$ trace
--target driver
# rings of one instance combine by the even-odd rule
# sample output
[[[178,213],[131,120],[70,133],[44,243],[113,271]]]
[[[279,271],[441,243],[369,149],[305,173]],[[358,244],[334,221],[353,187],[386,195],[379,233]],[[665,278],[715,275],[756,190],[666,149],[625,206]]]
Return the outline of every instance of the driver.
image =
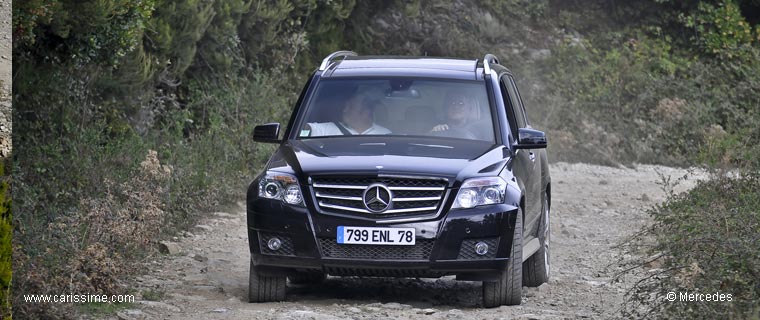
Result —
[[[473,97],[463,92],[455,92],[446,93],[444,105],[446,119],[446,123],[435,125],[430,132],[438,132],[457,129],[467,130],[466,125],[472,120],[476,119],[476,112],[478,111],[477,102]]]
[[[310,136],[354,135],[376,135],[391,134],[390,130],[374,123],[374,110],[380,102],[365,95],[357,94],[346,101],[342,109],[340,122],[312,123],[308,123],[306,130],[310,130]]]

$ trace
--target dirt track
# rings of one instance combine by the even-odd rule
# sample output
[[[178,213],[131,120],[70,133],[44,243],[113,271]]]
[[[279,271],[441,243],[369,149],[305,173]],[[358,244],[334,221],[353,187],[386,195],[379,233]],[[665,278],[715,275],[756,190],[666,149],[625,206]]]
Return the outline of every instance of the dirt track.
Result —
[[[553,180],[552,213],[552,280],[538,288],[523,288],[523,305],[488,309],[481,308],[481,284],[477,282],[457,282],[451,278],[429,279],[331,278],[322,285],[314,287],[288,287],[287,303],[247,304],[248,253],[245,217],[242,208],[228,213],[214,213],[198,227],[178,239],[181,252],[175,255],[159,257],[149,267],[153,271],[135,280],[131,286],[139,292],[151,291],[166,294],[157,301],[139,301],[133,309],[120,311],[119,319],[349,319],[499,319],[608,318],[616,315],[625,291],[632,284],[628,278],[612,283],[611,276],[621,269],[614,263],[621,254],[614,246],[649,220],[644,210],[664,199],[664,193],[656,182],[660,181],[658,173],[675,178],[685,175],[685,170],[654,166],[638,166],[634,169],[602,167],[592,165],[559,163],[550,167]],[[684,190],[693,185],[695,178],[691,177],[676,190]]]

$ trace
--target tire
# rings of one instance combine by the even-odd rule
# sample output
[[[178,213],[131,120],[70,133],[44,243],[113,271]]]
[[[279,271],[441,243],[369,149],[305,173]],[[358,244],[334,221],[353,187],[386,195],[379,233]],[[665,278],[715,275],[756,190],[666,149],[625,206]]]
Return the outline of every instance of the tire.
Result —
[[[483,305],[487,308],[497,307],[503,305],[519,305],[521,302],[522,278],[522,232],[523,228],[522,219],[522,210],[517,210],[515,227],[512,244],[512,252],[506,270],[502,271],[499,280],[494,282],[483,282]]]
[[[290,283],[296,285],[304,285],[317,284],[322,283],[326,278],[326,274],[319,272],[299,272],[288,276],[287,278]]]
[[[269,302],[284,301],[285,299],[286,283],[286,276],[266,276],[258,273],[252,260],[250,264],[249,287],[249,302]]]
[[[548,201],[548,195],[546,195],[543,204],[543,209],[541,223],[538,232],[538,236],[540,243],[540,249],[536,252],[527,260],[523,264],[523,283],[529,287],[537,287],[544,283],[548,282],[550,275],[550,239],[551,235],[550,224],[550,209]]]

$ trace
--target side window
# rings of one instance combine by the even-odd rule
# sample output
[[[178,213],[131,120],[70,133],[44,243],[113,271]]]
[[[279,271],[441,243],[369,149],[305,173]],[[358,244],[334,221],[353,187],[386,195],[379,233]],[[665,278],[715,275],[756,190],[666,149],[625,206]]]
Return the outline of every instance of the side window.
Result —
[[[510,81],[514,92],[514,96],[515,96],[518,102],[519,107],[517,111],[517,112],[522,114],[522,118],[528,127],[531,123],[528,121],[523,102],[520,95],[519,91],[517,87],[516,82],[512,76],[509,76]]]
[[[513,87],[512,82],[508,76],[503,76],[500,80],[500,84],[501,90],[503,95],[507,93],[508,97],[504,97],[505,101],[505,105],[510,106],[508,111],[509,117],[515,119],[509,123],[516,128],[521,128],[526,127],[526,123],[524,113],[518,96]]]

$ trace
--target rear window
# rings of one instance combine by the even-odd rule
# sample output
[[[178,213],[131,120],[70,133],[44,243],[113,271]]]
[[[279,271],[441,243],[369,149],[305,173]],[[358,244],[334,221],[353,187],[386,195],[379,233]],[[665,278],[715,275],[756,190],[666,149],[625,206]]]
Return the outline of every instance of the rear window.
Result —
[[[491,110],[483,82],[475,81],[458,81],[400,78],[342,79],[322,80],[309,101],[305,115],[297,126],[297,139],[309,139],[330,137],[366,135],[371,136],[381,135],[430,136],[443,138],[476,140],[494,142],[494,134]]]

